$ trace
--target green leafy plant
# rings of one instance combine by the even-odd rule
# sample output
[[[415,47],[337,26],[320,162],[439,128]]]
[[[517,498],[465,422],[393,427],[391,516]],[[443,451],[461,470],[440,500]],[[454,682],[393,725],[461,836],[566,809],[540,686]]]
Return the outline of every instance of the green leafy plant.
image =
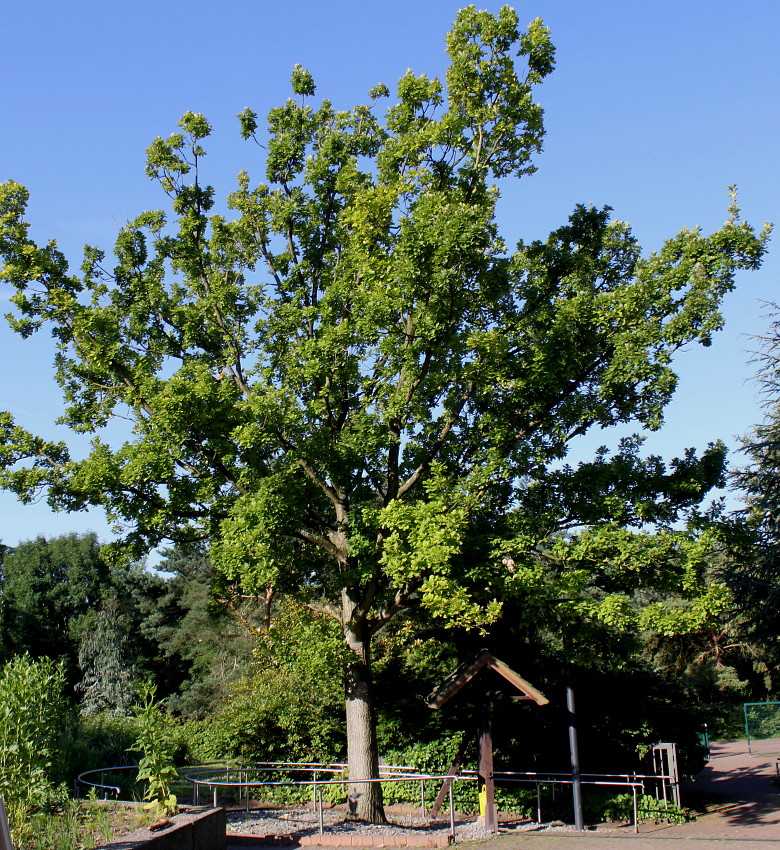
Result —
[[[686,823],[694,819],[689,811],[673,803],[661,801],[649,795],[643,794],[638,796],[637,803],[637,816],[639,821],[654,820],[652,821],[663,820],[676,824]],[[633,799],[631,794],[621,794],[612,798],[604,808],[604,815],[607,820],[633,819]]]
[[[139,762],[137,780],[147,782],[144,798],[147,802],[144,808],[162,817],[174,814],[177,810],[177,799],[170,788],[179,775],[173,763],[173,753],[172,738],[169,732],[171,723],[162,706],[162,702],[155,699],[156,686],[147,680],[139,689],[139,701],[134,710],[139,725],[137,741],[132,751],[142,753]]]
[[[5,800],[13,841],[20,848],[37,833],[30,826],[33,813],[39,809],[63,803],[65,799],[64,788],[56,783],[62,756],[63,737],[69,725],[68,706],[63,696],[64,682],[63,665],[47,659],[35,661],[25,654],[12,659],[0,669],[0,795]]]
[[[0,793],[6,801],[23,801],[33,806],[45,805],[49,802],[54,790],[53,778],[60,756],[59,742],[64,728],[67,724],[67,707],[63,695],[64,681],[63,666],[49,660],[33,661],[26,653],[5,664],[0,671]]]

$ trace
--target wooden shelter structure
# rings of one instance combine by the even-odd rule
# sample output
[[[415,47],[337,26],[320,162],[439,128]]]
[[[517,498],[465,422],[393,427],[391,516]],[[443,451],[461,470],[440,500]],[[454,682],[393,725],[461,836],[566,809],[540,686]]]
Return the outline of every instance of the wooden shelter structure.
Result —
[[[426,704],[433,709],[438,709],[484,669],[492,669],[517,689],[521,695],[512,697],[516,700],[531,700],[540,706],[550,703],[546,697],[507,665],[484,649],[473,661],[463,663],[426,697]],[[492,832],[497,832],[497,813],[495,804],[493,759],[491,697],[490,687],[486,684],[483,690],[483,700],[481,717],[479,727],[479,761],[478,768],[479,784],[480,816],[484,818],[484,826]],[[446,789],[446,785],[442,789],[441,797]]]

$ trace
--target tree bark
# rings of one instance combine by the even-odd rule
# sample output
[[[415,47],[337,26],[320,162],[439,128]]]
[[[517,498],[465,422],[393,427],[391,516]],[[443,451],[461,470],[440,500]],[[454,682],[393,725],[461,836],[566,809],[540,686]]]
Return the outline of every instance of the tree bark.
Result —
[[[375,716],[372,702],[370,645],[371,639],[370,626],[362,619],[354,618],[356,604],[348,590],[342,591],[344,636],[352,655],[347,664],[345,679],[345,693],[349,787],[347,803],[349,816],[373,823],[385,823],[381,785],[377,782],[362,782],[358,780],[375,779],[379,777]]]

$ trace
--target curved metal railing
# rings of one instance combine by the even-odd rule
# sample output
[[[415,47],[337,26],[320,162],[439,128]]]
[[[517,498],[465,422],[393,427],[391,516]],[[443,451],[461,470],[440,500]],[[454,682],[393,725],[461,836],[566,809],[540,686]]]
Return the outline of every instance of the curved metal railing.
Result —
[[[179,767],[179,780],[191,784],[193,803],[198,806],[205,791],[216,808],[219,793],[229,789],[236,794],[239,806],[244,798],[249,813],[252,791],[262,788],[311,788],[311,803],[317,809],[320,833],[324,833],[323,810],[323,790],[340,784],[344,793],[349,782],[346,763],[288,762],[256,762],[226,761]],[[477,771],[464,770],[455,775],[431,774],[411,766],[381,765],[379,778],[354,780],[357,784],[411,782],[420,783],[421,817],[426,817],[425,785],[430,782],[445,783],[449,802],[450,835],[454,837],[453,784],[457,782],[478,780]],[[637,796],[644,791],[645,781],[670,779],[665,776],[628,774],[582,774],[582,785],[626,787],[633,795],[633,826],[638,830]],[[537,793],[537,822],[541,823],[541,786],[571,785],[571,774],[498,771],[493,775],[496,781],[535,784]],[[118,802],[122,787],[105,781],[106,777],[121,771],[138,770],[138,765],[122,765],[89,770],[80,773],[74,783],[74,794],[78,799],[80,786],[99,789],[106,800],[110,792]],[[261,774],[287,774],[286,778],[279,779],[261,778]],[[304,774],[306,778],[289,778],[289,774]]]

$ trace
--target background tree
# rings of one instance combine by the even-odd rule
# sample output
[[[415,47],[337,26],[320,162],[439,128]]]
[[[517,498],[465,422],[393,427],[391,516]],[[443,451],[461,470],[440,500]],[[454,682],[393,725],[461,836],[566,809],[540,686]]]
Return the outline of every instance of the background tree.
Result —
[[[161,575],[155,596],[142,599],[143,615],[139,623],[139,631],[155,649],[157,670],[149,669],[159,683],[159,693],[168,697],[167,703],[171,709],[188,717],[204,718],[225,700],[231,684],[240,680],[248,671],[265,617],[264,612],[258,621],[254,595],[247,598],[214,569],[204,545],[174,547],[166,551],[158,566]],[[165,681],[155,673],[161,668],[166,671]]]
[[[91,626],[82,637],[79,647],[78,663],[84,677],[75,689],[82,697],[81,709],[83,714],[89,715],[105,711],[120,716],[128,714],[135,700],[135,688],[137,681],[137,674],[130,656],[126,619],[121,613],[116,598],[109,598],[102,606]]]
[[[768,333],[760,339],[761,350],[758,356],[759,370],[757,378],[764,400],[765,418],[743,441],[743,447],[748,459],[747,465],[734,474],[734,483],[745,499],[746,508],[736,520],[732,556],[725,573],[734,593],[741,616],[744,631],[763,645],[770,655],[775,677],[780,658],[777,636],[780,629],[780,321],[774,313]]]
[[[100,607],[103,596],[111,584],[111,571],[100,553],[100,545],[95,534],[70,534],[50,539],[40,536],[36,540],[23,542],[2,557],[2,609],[6,630],[5,657],[27,652],[34,658],[48,657],[65,661],[67,678],[74,682],[79,639],[86,625]]]
[[[149,148],[147,171],[172,200],[173,222],[161,211],[144,212],[120,231],[112,267],[99,249],[87,246],[81,275],[73,275],[53,242],[41,247],[30,240],[24,216],[27,192],[12,182],[0,194],[0,251],[6,262],[2,277],[15,287],[13,327],[25,337],[48,325],[58,341],[57,374],[66,399],[65,422],[75,431],[97,433],[117,411],[134,420],[133,436],[118,448],[98,437],[84,460],[15,426],[9,413],[0,418],[2,483],[27,500],[46,488],[51,505],[70,511],[94,503],[131,527],[126,542],[138,553],[166,538],[184,542],[209,539],[216,567],[254,594],[276,587],[338,620],[347,649],[346,696],[351,809],[361,818],[383,819],[379,787],[358,782],[377,774],[377,753],[371,696],[371,639],[415,599],[442,622],[481,627],[500,616],[498,595],[472,599],[466,590],[483,573],[498,575],[494,560],[466,563],[458,555],[479,510],[505,511],[525,500],[531,484],[565,455],[572,440],[592,427],[631,421],[656,429],[676,383],[670,357],[692,341],[706,344],[721,324],[718,302],[733,287],[735,270],[759,266],[767,233],[757,236],[732,207],[728,223],[710,237],[686,228],[645,259],[627,224],[610,219],[609,211],[581,207],[547,239],[507,251],[496,224],[497,179],[528,174],[543,137],[542,113],[532,91],[553,69],[553,47],[540,20],[521,32],[513,9],[494,14],[463,9],[447,40],[450,63],[445,82],[408,72],[399,80],[396,102],[379,118],[385,85],[370,90],[371,104],[337,112],[328,100],[311,107],[315,82],[300,66],[292,74],[294,98],[270,112],[263,149],[266,181],[253,187],[246,172],[228,202],[236,217],[213,214],[215,192],[201,180],[207,119],[188,112],[176,133]],[[242,136],[258,140],[256,115],[247,109],[240,115]]]
[[[197,756],[205,761],[228,758],[261,761],[331,761],[344,759],[346,739],[343,721],[343,671],[345,650],[339,628],[333,620],[289,599],[276,602],[272,623],[267,628],[264,624],[255,632],[253,664],[244,667],[242,677],[230,680],[221,689],[222,701],[202,723]]]

